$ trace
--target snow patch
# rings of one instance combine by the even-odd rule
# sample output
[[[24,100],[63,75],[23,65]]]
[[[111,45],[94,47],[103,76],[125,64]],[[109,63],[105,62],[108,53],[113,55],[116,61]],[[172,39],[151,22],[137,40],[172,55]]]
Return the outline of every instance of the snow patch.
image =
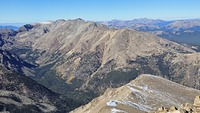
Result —
[[[151,107],[146,105],[144,105],[137,103],[139,104],[129,101],[121,101],[115,100],[111,100],[105,104],[107,104],[107,106],[115,107],[119,104],[121,104],[135,108],[143,111],[149,112],[151,109]],[[115,113],[117,112],[113,112],[111,113]],[[120,112],[122,112],[121,110]]]
[[[118,112],[123,113],[128,113],[128,112],[114,108],[112,108],[111,111],[111,113],[120,113]]]
[[[40,24],[51,24],[51,22],[40,22]]]
[[[134,92],[142,92],[142,91],[145,91],[149,93],[153,93],[153,91],[147,85],[144,85],[144,86],[138,86],[134,84],[129,83],[129,85],[127,87],[132,91]],[[141,89],[141,91],[139,90],[138,89]],[[134,89],[133,87],[135,87]],[[137,89],[136,89],[137,88]]]
[[[112,100],[106,103],[108,107],[109,106],[117,106],[117,105],[116,101]]]
[[[148,90],[148,86],[146,86],[142,87],[143,90],[146,91]]]
[[[138,90],[129,86],[126,86],[133,92],[142,92]]]
[[[147,112],[150,112],[151,107],[144,105],[139,104],[129,101],[124,101],[124,103],[123,101],[124,105],[130,106],[137,109]]]

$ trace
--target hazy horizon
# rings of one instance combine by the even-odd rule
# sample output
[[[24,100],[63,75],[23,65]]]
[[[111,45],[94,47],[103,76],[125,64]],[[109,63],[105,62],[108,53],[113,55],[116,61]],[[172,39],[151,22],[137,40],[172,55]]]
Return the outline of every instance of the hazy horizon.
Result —
[[[12,22],[14,23],[10,22],[11,23],[5,22],[6,23],[1,22],[0,25],[1,26],[15,26],[19,27],[25,24],[31,24],[46,22],[60,20],[58,19],[54,19],[56,20],[50,20],[42,21],[28,22]],[[200,18],[189,18],[177,19],[167,20],[161,19],[157,18],[159,19],[154,19],[152,20],[157,20],[170,21],[185,20],[191,20],[200,19]],[[111,21],[115,20],[124,21],[128,21],[136,19],[153,19],[151,18],[133,18],[135,19],[124,20],[116,19],[106,20],[102,20],[103,21]],[[84,20],[87,21],[101,22],[101,21],[100,19],[99,21],[89,20]],[[64,19],[66,20],[73,20],[78,18],[74,18],[72,19]],[[59,19],[63,19],[64,18],[62,18]]]
[[[153,0],[149,1],[145,0],[117,0],[58,0],[60,1],[54,0],[0,0],[1,7],[0,14],[0,23],[25,23],[42,22],[51,20],[64,19],[72,19],[81,18],[85,20],[96,21],[106,21],[115,19],[122,20],[130,20],[140,18],[158,19],[165,20],[171,20],[190,19],[199,18],[198,13],[200,10],[199,6],[200,2],[199,0],[192,0],[194,1],[186,0],[169,0],[165,1],[157,0]]]

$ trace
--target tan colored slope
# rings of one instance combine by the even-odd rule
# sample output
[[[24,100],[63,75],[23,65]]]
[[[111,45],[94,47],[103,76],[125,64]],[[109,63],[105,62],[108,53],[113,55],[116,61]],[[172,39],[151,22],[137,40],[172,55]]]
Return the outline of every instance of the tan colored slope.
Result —
[[[51,60],[51,56],[55,54],[61,54],[58,56],[65,56],[65,58],[69,56],[73,53],[80,53],[82,54],[94,51],[101,51],[103,55],[102,58],[102,65],[109,61],[113,59],[117,61],[118,66],[126,66],[126,60],[133,59],[137,56],[148,56],[154,54],[161,54],[165,52],[194,52],[193,50],[189,49],[178,44],[158,37],[154,35],[148,33],[138,32],[133,30],[123,29],[120,30],[116,29],[110,29],[103,25],[92,22],[87,22],[80,19],[75,20],[70,20],[66,21],[64,20],[60,20],[52,22],[45,24],[36,24],[34,28],[27,32],[23,32],[18,34],[18,40],[17,38],[18,43],[25,44],[29,44],[34,50],[38,49],[41,51],[46,51],[41,57],[36,60],[38,64],[42,65],[46,63]],[[48,33],[44,33],[44,29],[48,29]]]
[[[51,70],[56,71],[56,75],[65,80],[69,84],[73,85],[73,80],[77,79],[81,81],[77,89],[80,90],[84,90],[91,86],[92,90],[97,89],[101,91],[98,92],[104,92],[107,87],[114,83],[112,79],[110,83],[104,84],[103,88],[96,88],[99,85],[103,85],[103,78],[108,79],[103,76],[114,70],[120,69],[139,69],[138,71],[140,74],[145,73],[149,73],[156,74],[162,76],[166,76],[166,78],[173,78],[178,79],[176,82],[189,86],[199,88],[198,79],[196,80],[195,85],[189,82],[193,80],[198,77],[198,72],[196,75],[198,68],[194,67],[196,60],[192,59],[186,63],[184,60],[185,53],[191,53],[187,55],[191,55],[198,56],[196,52],[188,48],[173,42],[163,39],[151,34],[127,29],[110,29],[103,25],[92,22],[87,22],[80,19],[74,20],[60,20],[52,22],[39,24],[34,25],[34,28],[29,31],[19,33],[16,39],[17,43],[21,44],[22,51],[25,49],[24,45],[32,47],[33,51],[31,50],[28,52],[34,54],[25,54],[20,56],[27,58],[32,57],[36,53],[39,57],[34,58],[41,68],[45,66],[45,71]],[[143,58],[148,61],[150,70],[143,68],[142,59],[135,59],[138,57]],[[115,83],[121,85],[126,83],[131,80],[125,81],[122,80],[122,83]],[[181,60],[179,59],[183,59],[183,63],[180,64],[175,62]],[[96,85],[95,79],[99,79],[101,81]],[[165,73],[165,69],[162,68],[164,67],[169,73]],[[152,60],[155,55],[155,64],[153,60]],[[147,57],[153,57],[150,59],[145,59]],[[189,76],[196,76],[193,78],[187,77]],[[181,80],[185,76],[185,81]],[[34,50],[38,50],[40,52],[35,52]],[[160,64],[159,66],[160,61],[164,61]],[[124,78],[119,76],[119,79]],[[168,53],[171,55],[164,55]],[[168,58],[164,56],[170,56]],[[194,71],[188,71],[190,70],[196,70]],[[167,68],[171,69],[168,71]],[[103,75],[102,77],[99,76]]]
[[[189,28],[193,27],[200,26],[200,20],[196,19],[194,20],[184,20],[176,21],[168,25],[167,26],[167,27],[174,28]]]
[[[190,87],[192,87],[198,89],[200,88],[199,83],[200,61],[200,53],[198,52],[199,53],[185,54],[176,54],[176,56],[172,58],[171,57],[170,65],[171,65],[174,72],[175,73],[180,76],[174,76],[175,80],[177,77],[177,80],[181,80],[179,79],[182,78],[182,81],[177,83],[179,83]],[[183,77],[183,72],[185,73]],[[176,80],[174,81],[177,82]]]
[[[170,81],[163,78],[152,75],[142,74],[144,75],[141,75],[137,78],[129,83],[119,88],[107,90],[103,95],[91,101],[91,102],[72,111],[69,113],[117,113],[117,111],[121,113],[137,113],[152,112],[162,106],[168,107],[175,106],[177,107],[186,102],[192,103],[194,98],[196,95],[200,95],[200,91],[180,85],[176,83]]]

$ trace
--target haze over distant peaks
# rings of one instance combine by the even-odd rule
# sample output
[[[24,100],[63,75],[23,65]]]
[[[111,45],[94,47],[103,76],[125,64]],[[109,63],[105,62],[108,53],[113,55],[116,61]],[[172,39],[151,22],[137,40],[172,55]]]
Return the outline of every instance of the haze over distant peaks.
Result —
[[[127,20],[120,20],[102,21],[98,22],[109,26],[113,28],[127,28],[136,30],[141,31],[148,32],[159,36],[170,40],[179,42],[184,43],[191,44],[195,44],[199,45],[200,43],[200,38],[197,37],[200,35],[200,19],[192,19],[174,20],[168,21],[156,19],[152,19],[142,18],[141,19]]]

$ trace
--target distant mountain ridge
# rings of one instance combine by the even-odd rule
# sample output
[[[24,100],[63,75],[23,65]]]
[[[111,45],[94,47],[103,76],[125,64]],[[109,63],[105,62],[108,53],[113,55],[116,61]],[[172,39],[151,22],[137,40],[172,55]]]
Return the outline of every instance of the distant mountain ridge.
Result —
[[[127,28],[134,29],[139,31],[143,31],[152,33],[164,38],[175,41],[180,42],[192,44],[200,44],[200,38],[198,37],[200,34],[200,19],[192,19],[180,20],[166,21],[157,19],[153,19],[141,18],[143,19],[126,20],[128,21],[117,20],[105,21],[97,22],[116,28]]]
[[[18,28],[26,24],[27,23],[0,23],[0,28],[5,28],[9,29],[18,30]]]
[[[158,26],[160,27],[171,23],[175,21],[168,21],[157,19],[152,19],[142,18],[138,18],[140,19],[126,20],[119,20],[103,21],[96,22],[98,23],[105,24],[112,27],[112,26],[121,27],[126,27],[124,26],[130,27],[136,25],[140,25],[138,24],[143,25],[148,25],[146,26],[151,25]]]
[[[136,25],[140,25],[152,26],[161,27],[179,27],[183,29],[185,29],[193,27],[200,26],[200,19],[194,19],[172,20],[168,21],[159,19],[154,19],[142,18],[138,18],[140,19],[126,20],[118,20],[104,21],[100,21],[96,22],[99,23],[107,25],[112,27],[117,26],[115,27],[132,28],[130,27],[134,28],[138,28],[141,27]]]
[[[2,28],[7,28],[16,30],[20,27],[14,26],[10,26],[12,25],[8,26],[0,26],[0,30]]]

